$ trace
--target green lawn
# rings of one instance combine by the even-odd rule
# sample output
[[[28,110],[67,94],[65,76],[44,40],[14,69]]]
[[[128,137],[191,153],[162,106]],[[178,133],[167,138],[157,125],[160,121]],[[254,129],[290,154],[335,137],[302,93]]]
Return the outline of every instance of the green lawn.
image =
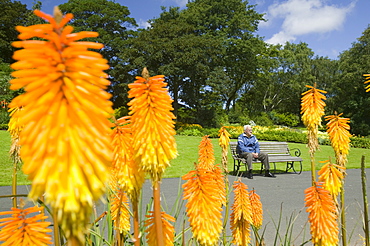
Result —
[[[165,172],[165,178],[175,177],[179,177],[185,174],[194,168],[194,163],[197,162],[198,158],[199,145],[202,138],[200,137],[186,136],[176,136],[177,146],[178,152],[179,154],[177,158],[171,161],[171,165]],[[8,132],[4,131],[0,131],[0,168],[2,171],[0,174],[0,186],[11,185],[12,172],[13,168],[8,153],[10,145],[10,137]],[[351,148],[348,158],[347,168],[360,168],[362,155],[365,155],[366,167],[370,169],[370,149]],[[319,161],[324,161],[330,158],[334,161],[334,152],[330,146],[320,146],[320,150],[315,153],[315,157],[318,170],[323,164]],[[289,143],[289,148],[299,148],[301,151],[303,160],[303,170],[306,171],[310,170],[310,162],[308,150],[305,144]],[[218,143],[218,139],[212,139],[215,154],[216,164],[221,164],[221,149]],[[18,184],[28,184],[29,182],[23,173],[19,170],[18,175]],[[233,168],[233,161],[229,152],[228,163],[228,167],[231,172]],[[284,169],[285,164],[281,163],[277,165],[277,169]],[[245,169],[242,166],[242,171]]]

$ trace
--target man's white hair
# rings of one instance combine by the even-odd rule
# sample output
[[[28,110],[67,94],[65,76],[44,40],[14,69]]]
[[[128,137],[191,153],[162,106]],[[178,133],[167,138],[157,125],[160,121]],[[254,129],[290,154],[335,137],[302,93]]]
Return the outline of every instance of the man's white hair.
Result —
[[[244,130],[245,132],[247,128],[252,128],[252,126],[250,125],[244,125]]]

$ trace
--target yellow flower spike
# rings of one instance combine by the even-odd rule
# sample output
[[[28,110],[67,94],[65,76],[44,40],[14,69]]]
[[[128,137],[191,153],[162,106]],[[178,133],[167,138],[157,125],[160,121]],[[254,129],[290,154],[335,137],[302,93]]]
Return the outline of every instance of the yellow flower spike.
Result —
[[[328,121],[327,126],[327,132],[332,146],[334,150],[338,165],[343,166],[347,163],[347,156],[349,151],[350,145],[350,141],[351,134],[349,133],[350,127],[348,124],[350,122],[349,118],[345,118],[341,117],[342,113],[338,115],[336,113],[333,115],[325,116],[325,120]]]
[[[263,221],[263,209],[262,204],[260,200],[260,196],[256,193],[254,189],[249,192],[249,197],[251,205],[252,211],[252,220],[251,224],[256,228],[258,229],[261,228]]]
[[[170,215],[166,214],[165,212],[161,212],[161,217],[163,229],[164,246],[170,246],[174,245],[174,237],[175,231],[174,227],[170,222],[174,223],[175,219]],[[157,245],[157,241],[156,226],[153,211],[149,211],[149,215],[146,215],[147,219],[145,222],[146,231],[146,237],[148,244],[148,245],[153,246]]]
[[[205,169],[197,169],[190,172],[182,177],[187,182],[183,184],[183,199],[187,200],[186,211],[194,237],[202,246],[208,246],[215,245],[217,242],[222,229],[222,201],[227,198],[220,198],[220,189],[217,181],[218,178],[216,173]]]
[[[329,246],[333,246],[338,245],[339,238],[338,237],[339,230],[337,221],[338,213],[333,199],[328,190],[322,189],[322,182],[317,182],[316,185],[306,189],[305,192],[305,200],[307,209],[306,210],[309,214],[310,229],[312,238],[312,242],[316,245]]]
[[[113,166],[117,175],[118,183],[127,194],[130,198],[133,203],[135,203],[139,201],[142,186],[145,181],[145,173],[136,163],[133,158],[133,153],[132,134],[130,121],[130,117],[126,116],[121,118],[116,121],[116,125],[112,133],[112,137],[114,153]]]
[[[129,207],[128,198],[125,192],[117,186],[116,187],[116,188],[112,190],[111,199],[111,205],[110,212],[111,210],[112,221],[114,221],[114,226],[117,231],[118,229],[120,233],[129,233],[130,229],[130,214],[128,209]]]
[[[12,208],[11,211],[0,212],[0,216],[11,215],[11,217],[5,217],[0,220],[0,239],[1,245],[6,246],[10,245],[15,246],[28,246],[37,245],[44,246],[52,243],[52,237],[48,233],[53,231],[47,227],[52,223],[45,221],[48,217],[44,215],[42,207],[33,206],[35,207],[25,208],[27,209],[19,208]],[[38,213],[31,217],[29,215],[33,213]]]
[[[214,152],[213,146],[211,141],[208,135],[207,135],[203,137],[201,142],[199,146],[199,155],[197,167],[198,168],[200,169],[213,170],[215,161]]]
[[[231,135],[229,133],[226,129],[226,127],[221,127],[221,128],[219,131],[219,144],[222,150],[222,164],[223,170],[226,174],[228,172],[227,163],[228,163],[227,159],[228,149],[230,138]]]
[[[219,145],[220,145],[222,149],[227,149],[229,145],[230,140],[230,136],[231,136],[229,132],[227,131],[226,127],[223,126],[219,131]]]
[[[230,227],[232,232],[233,238],[233,244],[240,245],[248,245],[250,241],[250,225],[252,221],[252,211],[250,199],[249,200],[248,186],[242,183],[240,177],[237,182],[236,180],[233,185],[234,193],[234,202],[232,206],[232,213],[230,216]]]
[[[21,163],[20,153],[19,136],[24,126],[19,124],[19,119],[20,111],[23,109],[20,107],[16,107],[14,108],[10,108],[8,111],[11,113],[9,114],[10,118],[8,126],[9,126],[8,130],[11,136],[11,147],[9,152],[11,157],[13,161],[13,163]]]
[[[370,83],[370,74],[363,74],[363,76],[364,76],[366,80],[365,80],[364,84]],[[367,93],[368,92],[370,91],[370,90],[370,84],[365,87]]]
[[[167,83],[164,83],[164,75],[158,75],[150,78],[137,77],[135,82],[129,85],[130,89],[128,93],[129,98],[134,98],[127,104],[130,106],[131,124],[133,135],[133,140],[134,160],[143,170],[149,173],[153,182],[160,181],[164,171],[170,164],[170,160],[174,159],[178,155],[174,136],[176,133],[174,129],[174,121],[175,117],[171,111],[173,109],[171,105],[172,101],[169,95],[166,87]]]
[[[308,145],[309,145],[310,152],[315,152],[318,148],[318,139],[317,141],[318,128],[321,124],[321,118],[324,114],[324,108],[326,105],[323,100],[327,100],[325,96],[326,91],[321,90],[314,87],[306,85],[310,89],[302,94],[301,104],[301,108],[302,120],[308,130],[308,137],[309,141]]]
[[[88,32],[72,33],[73,28],[65,26],[69,20],[73,18],[73,14],[67,14],[63,18],[57,8],[58,20],[38,10],[33,11],[36,15],[46,20],[50,23],[24,27],[18,26],[19,36],[23,41],[12,42],[14,47],[21,48],[15,52],[13,58],[19,61],[11,65],[13,69],[19,70],[12,73],[14,79],[10,81],[12,89],[24,88],[26,92],[11,101],[10,107],[23,107],[19,115],[19,124],[25,126],[20,134],[21,156],[24,163],[23,170],[32,181],[32,189],[29,195],[32,199],[36,199],[44,194],[46,203],[50,204],[68,240],[82,244],[85,239],[84,234],[88,227],[90,214],[92,210],[93,201],[99,199],[105,191],[105,183],[108,179],[112,156],[110,136],[110,123],[108,119],[113,113],[109,99],[111,95],[105,91],[109,83],[103,70],[110,68],[107,62],[99,53],[87,50],[91,48],[98,49],[104,46],[95,42],[78,41],[79,39],[98,36],[97,32]],[[38,38],[43,40],[26,40],[26,39]]]
[[[327,189],[335,198],[339,193],[340,191],[342,186],[342,182],[344,178],[343,171],[344,173],[345,167],[333,164],[329,161],[325,161],[324,164],[318,173],[319,177],[319,182],[323,182],[323,188]]]

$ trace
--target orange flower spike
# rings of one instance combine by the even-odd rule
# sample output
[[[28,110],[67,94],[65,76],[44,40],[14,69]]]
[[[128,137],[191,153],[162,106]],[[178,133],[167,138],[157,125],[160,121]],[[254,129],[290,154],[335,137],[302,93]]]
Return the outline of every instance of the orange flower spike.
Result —
[[[129,98],[133,98],[128,104],[130,108],[131,121],[132,123],[134,159],[137,164],[145,171],[149,173],[153,181],[159,181],[165,170],[170,164],[170,160],[174,159],[177,155],[176,142],[174,136],[176,133],[174,129],[174,121],[175,117],[171,111],[173,109],[171,105],[172,101],[168,93],[167,85],[164,81],[164,76],[160,75],[152,77],[148,75],[147,78],[137,77],[135,82],[129,85]]]
[[[329,161],[326,161],[326,164],[324,164],[318,173],[319,177],[319,182],[323,182],[323,187],[327,190],[335,197],[338,195],[342,186],[342,181],[344,178],[343,172],[344,172],[345,168],[345,167],[333,164]],[[341,169],[344,171],[339,171]]]
[[[342,118],[342,113],[338,115],[337,114],[333,115],[325,116],[325,120],[328,121],[327,126],[327,132],[333,148],[337,159],[337,163],[342,166],[346,165],[347,160],[347,156],[349,151],[350,145],[350,139],[351,135],[349,131],[351,127],[347,124],[350,122],[349,118]]]
[[[337,210],[334,201],[332,197],[327,190],[323,189],[321,182],[317,182],[316,185],[309,188],[305,190],[305,200],[307,209],[306,210],[309,214],[310,229],[313,243],[315,245],[332,246],[337,245],[339,240],[338,235],[339,231],[337,221]]]
[[[43,245],[52,244],[52,240],[51,235],[46,234],[53,231],[47,227],[52,223],[45,221],[48,217],[44,215],[42,207],[35,206],[26,209],[12,208],[12,211],[8,211],[0,212],[0,216],[11,215],[11,217],[7,217],[0,219],[0,239],[1,245],[5,246],[12,245],[16,246],[27,245]],[[32,217],[28,216],[32,213],[38,213]]]
[[[261,228],[263,221],[263,209],[262,204],[260,200],[260,196],[256,193],[254,189],[249,192],[249,197],[251,205],[252,211],[252,222],[253,226],[257,228],[257,229]]]
[[[221,215],[222,207],[220,202],[219,187],[216,181],[215,173],[204,169],[196,169],[198,170],[191,171],[187,174],[183,176],[183,180],[188,180],[183,185],[183,199],[187,200],[186,211],[194,237],[202,246],[208,246],[215,245],[217,242],[222,229],[222,213]]]
[[[201,142],[199,146],[199,154],[198,163],[197,167],[201,169],[213,170],[215,161],[214,152],[213,146],[211,141],[208,135],[207,135],[203,137]]]
[[[71,13],[63,17],[58,9],[54,18],[37,10],[35,14],[49,21],[51,24],[43,24],[26,27],[17,27],[21,41],[12,42],[14,47],[21,48],[15,52],[13,58],[19,60],[10,66],[17,70],[11,74],[16,78],[10,81],[12,89],[25,88],[25,93],[13,99],[11,107],[23,107],[19,115],[19,125],[25,125],[20,135],[21,157],[24,163],[23,170],[32,181],[32,189],[29,196],[35,199],[45,194],[46,201],[58,215],[58,220],[68,239],[72,237],[83,244],[92,209],[93,201],[98,199],[105,191],[105,184],[109,175],[108,170],[112,160],[110,133],[111,124],[108,119],[113,112],[110,94],[105,91],[109,83],[103,70],[110,68],[107,62],[99,53],[87,50],[91,47],[98,48],[104,45],[91,42],[78,42],[79,39],[99,35],[94,32],[80,32],[77,36],[71,33],[74,29],[65,25],[72,17]],[[44,40],[25,40],[37,37]]]
[[[115,170],[117,177],[118,184],[121,186],[124,191],[126,191],[132,202],[138,202],[140,195],[142,186],[145,181],[145,173],[137,164],[133,159],[132,136],[130,117],[126,116],[121,118],[116,121],[116,126],[113,131],[112,136],[113,145],[114,151],[114,155],[113,166]]]
[[[302,116],[302,120],[305,125],[309,128],[313,128],[317,126],[321,125],[321,118],[324,114],[324,108],[326,104],[323,100],[327,100],[324,94],[328,92],[315,88],[315,87],[310,86],[306,85],[306,87],[310,88],[312,88],[307,91],[303,93],[302,94],[301,112]]]
[[[166,214],[165,212],[161,212],[161,215],[163,230],[164,245],[166,246],[170,246],[174,245],[174,237],[175,231],[174,226],[169,222],[175,222],[175,218],[174,218],[170,215]],[[156,226],[154,218],[153,211],[149,211],[149,215],[146,215],[147,219],[145,222],[145,228],[146,228],[145,232],[147,233],[146,236],[147,241],[149,246],[157,245],[157,241],[156,236],[157,238],[156,230],[155,226]]]
[[[240,178],[234,182],[233,187],[235,196],[234,197],[234,202],[232,206],[232,213],[230,217],[230,227],[232,232],[233,238],[233,244],[240,245],[248,245],[250,241],[250,225],[252,221],[252,211],[250,199],[249,200],[248,186],[242,183]]]

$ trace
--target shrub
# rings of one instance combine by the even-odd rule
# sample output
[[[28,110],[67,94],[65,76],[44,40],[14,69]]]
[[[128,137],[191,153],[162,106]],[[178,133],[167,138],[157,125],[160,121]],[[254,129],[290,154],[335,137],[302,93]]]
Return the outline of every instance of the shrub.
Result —
[[[0,124],[0,130],[8,130],[8,124]]]
[[[289,126],[293,127],[298,125],[300,122],[299,116],[296,115],[291,113],[280,113],[273,111],[270,115],[272,120],[274,121],[274,124],[280,125]]]

